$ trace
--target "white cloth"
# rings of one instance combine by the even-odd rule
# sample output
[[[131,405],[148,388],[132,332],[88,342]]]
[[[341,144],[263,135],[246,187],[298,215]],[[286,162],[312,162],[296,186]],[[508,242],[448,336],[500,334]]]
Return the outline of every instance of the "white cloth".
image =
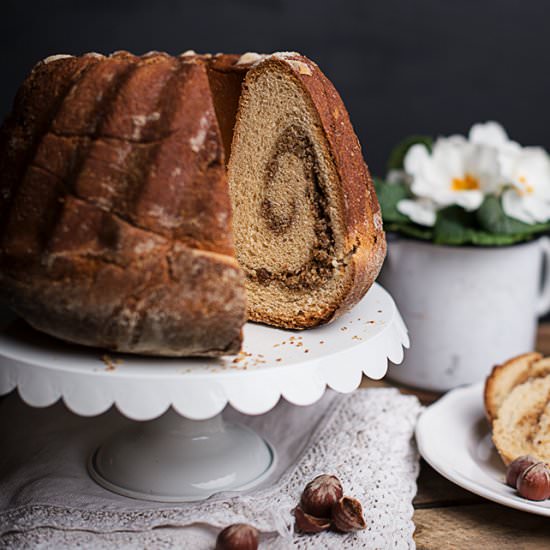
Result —
[[[97,445],[129,422],[114,409],[96,418],[82,418],[71,413],[60,403],[45,409],[26,407],[14,393],[0,403],[0,548],[67,548],[82,547],[105,548],[213,548],[216,535],[221,527],[237,522],[253,523],[261,532],[262,548],[413,548],[412,498],[415,494],[419,464],[413,436],[414,426],[421,407],[415,397],[401,395],[394,389],[373,389],[342,395],[328,391],[319,402],[309,407],[296,407],[282,400],[272,412],[256,417],[244,416],[233,410],[226,411],[225,417],[251,427],[269,440],[277,450],[279,459],[276,471],[262,486],[246,494],[220,494],[202,502],[175,505],[136,500],[117,495],[100,487],[88,477],[85,466],[87,457]],[[335,473],[341,480],[346,494],[357,497],[363,504],[367,527],[365,531],[344,535],[328,532],[310,536],[294,534],[292,512],[306,483],[320,473]]]

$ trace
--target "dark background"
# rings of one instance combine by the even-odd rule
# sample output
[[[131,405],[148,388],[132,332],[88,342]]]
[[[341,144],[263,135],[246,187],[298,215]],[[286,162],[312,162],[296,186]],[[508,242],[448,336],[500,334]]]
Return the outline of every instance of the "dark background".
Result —
[[[37,60],[55,53],[111,52],[123,48],[138,54],[161,49],[175,54],[192,48],[200,52],[228,52],[297,50],[314,59],[332,80],[343,97],[364,148],[366,159],[374,174],[383,174],[388,153],[396,142],[410,133],[444,134],[465,133],[473,122],[494,119],[502,122],[513,138],[524,144],[538,144],[550,149],[548,105],[550,101],[550,2],[543,0],[388,0],[384,1],[242,0],[196,0],[192,2],[172,0],[97,0],[93,1],[53,0],[47,2],[3,1],[0,24],[1,77],[0,116],[5,116],[19,83]]]

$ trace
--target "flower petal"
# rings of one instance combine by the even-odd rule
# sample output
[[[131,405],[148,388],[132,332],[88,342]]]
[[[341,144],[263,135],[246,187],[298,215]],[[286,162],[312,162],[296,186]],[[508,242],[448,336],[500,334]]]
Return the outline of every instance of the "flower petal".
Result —
[[[403,199],[397,203],[397,210],[402,214],[408,217],[417,224],[430,227],[434,225],[436,220],[436,206],[432,201],[423,199],[414,200],[408,199]]]
[[[494,193],[499,190],[504,182],[500,172],[499,156],[497,151],[494,148],[480,145],[472,145],[465,159],[465,171],[478,180],[480,189],[485,193]]]
[[[454,177],[462,177],[464,174],[464,160],[468,145],[465,141],[460,142],[455,140],[444,138],[439,138],[435,143],[433,147],[432,156],[433,164],[438,168],[441,178],[445,180],[439,184],[447,187],[450,180]]]
[[[404,158],[404,171],[413,176],[422,171],[424,166],[430,159],[430,154],[426,146],[422,144],[415,144],[409,148]]]
[[[487,121],[489,122],[474,124],[469,131],[469,141],[475,144],[490,146],[499,149],[506,145],[510,141],[506,132],[500,124],[494,121]]]
[[[541,223],[547,222],[550,218],[550,204],[533,195],[527,195],[522,197],[523,201],[523,207],[524,211],[528,213],[536,222]]]
[[[524,208],[524,204],[521,196],[513,189],[507,189],[502,195],[502,206],[505,213],[508,216],[528,224],[532,224],[536,221]]]
[[[472,211],[478,209],[483,201],[484,195],[482,191],[476,190],[471,191],[467,191],[455,192],[453,195],[453,203],[458,205],[462,207],[468,211]]]

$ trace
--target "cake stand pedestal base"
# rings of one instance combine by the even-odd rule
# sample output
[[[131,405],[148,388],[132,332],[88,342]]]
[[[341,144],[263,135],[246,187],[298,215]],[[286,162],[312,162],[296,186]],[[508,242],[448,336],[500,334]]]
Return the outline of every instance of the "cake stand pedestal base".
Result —
[[[163,416],[151,421],[134,423],[117,433],[95,450],[88,462],[88,469],[92,478],[105,488],[128,497],[165,502],[181,502],[201,500],[221,491],[245,490],[254,487],[268,477],[275,465],[275,452],[269,444],[251,429],[240,425],[225,423],[221,414],[206,420],[190,420],[169,409]]]

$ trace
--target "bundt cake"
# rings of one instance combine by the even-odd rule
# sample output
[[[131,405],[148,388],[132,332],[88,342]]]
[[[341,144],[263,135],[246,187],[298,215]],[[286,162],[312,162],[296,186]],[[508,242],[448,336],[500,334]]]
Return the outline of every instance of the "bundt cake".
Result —
[[[110,55],[52,56],[37,64],[19,90],[13,108],[0,131],[0,296],[33,327],[72,342],[124,352],[165,355],[220,355],[238,352],[241,344],[241,328],[247,318],[281,327],[306,328],[328,321],[356,303],[370,287],[381,266],[386,247],[378,205],[358,141],[337,92],[313,62],[296,53],[201,56],[189,51],[177,57],[155,52],[139,57],[124,51]]]

